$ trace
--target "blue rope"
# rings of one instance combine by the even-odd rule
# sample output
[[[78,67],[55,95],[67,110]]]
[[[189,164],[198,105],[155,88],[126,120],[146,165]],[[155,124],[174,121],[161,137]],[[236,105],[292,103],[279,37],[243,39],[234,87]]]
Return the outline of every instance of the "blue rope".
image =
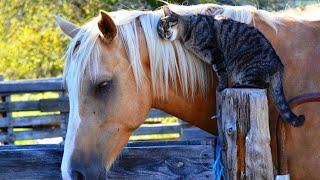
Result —
[[[221,146],[220,142],[219,137],[216,138],[215,157],[215,162],[214,162],[212,171],[214,172],[216,176],[216,180],[218,180],[222,179],[223,176],[223,179],[227,179],[225,177],[224,171],[224,167],[221,160]]]

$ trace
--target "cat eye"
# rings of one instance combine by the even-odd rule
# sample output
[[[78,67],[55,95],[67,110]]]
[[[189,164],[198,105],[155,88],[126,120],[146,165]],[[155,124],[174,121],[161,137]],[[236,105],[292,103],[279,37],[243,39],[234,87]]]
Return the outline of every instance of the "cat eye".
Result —
[[[174,22],[169,22],[169,26],[171,27],[176,25],[177,23],[177,21],[172,21]]]

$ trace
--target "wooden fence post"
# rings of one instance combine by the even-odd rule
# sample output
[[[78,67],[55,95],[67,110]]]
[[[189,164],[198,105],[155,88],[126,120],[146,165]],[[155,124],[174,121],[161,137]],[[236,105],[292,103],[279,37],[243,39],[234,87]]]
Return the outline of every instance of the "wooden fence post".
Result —
[[[243,179],[255,180],[256,179],[274,179],[273,168],[270,144],[269,122],[268,113],[268,104],[265,90],[257,89],[227,89],[217,94],[217,109],[218,117],[219,138],[222,148],[222,161],[225,168],[225,172],[226,178],[230,180]]]
[[[10,102],[10,95],[4,94],[0,94],[0,102]],[[10,134],[12,134],[13,130],[14,129],[9,127],[7,128],[2,128],[2,132]],[[11,118],[11,113],[9,112],[3,112],[5,113],[0,113],[0,117],[7,118]],[[5,144],[14,144],[14,141],[10,140],[6,141],[8,142],[2,142]],[[0,75],[0,81],[4,81],[4,76],[2,75]]]

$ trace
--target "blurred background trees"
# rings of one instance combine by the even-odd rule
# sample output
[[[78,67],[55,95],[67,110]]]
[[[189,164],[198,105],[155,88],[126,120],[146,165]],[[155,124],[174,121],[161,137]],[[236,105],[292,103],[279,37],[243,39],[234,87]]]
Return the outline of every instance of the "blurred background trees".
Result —
[[[99,10],[102,9],[109,11],[114,11],[120,9],[138,9],[142,10],[149,9],[155,9],[163,5],[163,2],[152,0],[132,0],[128,1],[122,0],[55,0],[51,1],[43,0],[37,0],[33,1],[27,0],[0,0],[0,7],[0,74],[4,75],[6,79],[22,79],[37,78],[61,76],[64,64],[63,55],[70,40],[65,35],[64,36],[51,15],[56,14],[76,24],[81,25],[88,21],[98,14]],[[210,3],[218,3],[234,5],[240,5],[247,4],[256,6],[259,8],[269,10],[277,10],[282,9],[289,5],[291,1],[285,0],[192,0],[172,0],[168,2],[187,5],[187,4]]]

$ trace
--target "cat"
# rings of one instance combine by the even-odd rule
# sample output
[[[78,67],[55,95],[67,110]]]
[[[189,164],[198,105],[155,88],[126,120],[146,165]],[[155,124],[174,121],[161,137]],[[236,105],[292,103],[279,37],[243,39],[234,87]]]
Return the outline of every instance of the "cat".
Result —
[[[178,40],[190,51],[199,58],[212,66],[218,78],[217,91],[222,92],[228,85],[228,72],[233,80],[233,88],[268,88],[279,112],[283,119],[292,126],[299,126],[303,125],[305,119],[304,115],[297,116],[292,112],[286,99],[283,90],[282,79],[284,71],[284,67],[271,44],[261,32],[255,28],[246,24],[235,21],[224,17],[220,15],[216,16],[202,15],[180,15],[170,10],[166,5],[163,9],[165,16],[160,18],[157,28],[158,34],[161,38],[169,41]]]

